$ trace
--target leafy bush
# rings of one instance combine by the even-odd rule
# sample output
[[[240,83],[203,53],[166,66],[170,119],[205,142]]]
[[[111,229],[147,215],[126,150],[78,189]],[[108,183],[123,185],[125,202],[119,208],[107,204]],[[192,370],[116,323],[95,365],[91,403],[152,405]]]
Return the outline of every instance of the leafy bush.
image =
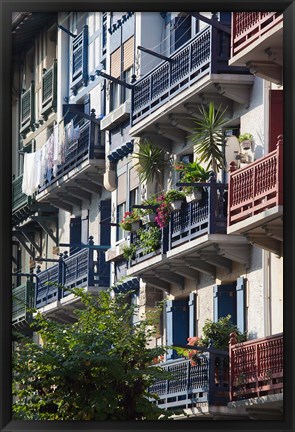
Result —
[[[230,314],[225,317],[221,318],[216,322],[214,322],[208,319],[206,320],[202,330],[203,335],[200,339],[202,346],[209,346],[211,340],[212,340],[215,348],[218,349],[227,351],[228,349],[230,337],[230,333],[235,332],[237,335],[238,342],[242,342],[246,340],[246,335],[241,333],[238,329],[237,326],[232,323]]]

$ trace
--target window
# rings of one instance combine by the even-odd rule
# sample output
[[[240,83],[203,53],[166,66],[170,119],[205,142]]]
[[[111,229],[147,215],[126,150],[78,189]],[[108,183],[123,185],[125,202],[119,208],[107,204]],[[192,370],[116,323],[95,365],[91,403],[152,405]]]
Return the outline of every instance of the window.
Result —
[[[189,16],[178,16],[171,22],[170,45],[170,52],[171,54],[179,48],[191,38],[191,17]]]
[[[133,73],[134,55],[134,37],[132,36],[120,47],[115,50],[111,55],[111,60],[110,73],[112,77],[117,78],[127,83],[131,83],[132,73]],[[110,109],[111,111],[117,108],[118,106],[131,98],[131,90],[127,88],[122,85],[112,82],[111,86]]]
[[[133,205],[135,205],[139,203],[139,189],[138,187],[130,191],[129,196],[129,211],[133,211],[132,210]]]

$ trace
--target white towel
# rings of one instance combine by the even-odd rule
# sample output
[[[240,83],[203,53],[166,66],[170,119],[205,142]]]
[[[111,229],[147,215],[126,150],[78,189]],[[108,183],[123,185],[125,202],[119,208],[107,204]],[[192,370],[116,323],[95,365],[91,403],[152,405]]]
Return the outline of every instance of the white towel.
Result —
[[[31,196],[36,190],[37,189],[36,184],[36,152],[32,152],[34,153],[25,153],[24,158],[24,164],[22,187],[22,192],[28,196]]]

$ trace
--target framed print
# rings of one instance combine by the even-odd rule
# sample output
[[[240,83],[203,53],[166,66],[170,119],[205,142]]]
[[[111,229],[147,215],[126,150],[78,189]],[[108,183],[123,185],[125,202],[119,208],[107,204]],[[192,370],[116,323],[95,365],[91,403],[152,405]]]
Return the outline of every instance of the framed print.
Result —
[[[176,3],[166,2],[143,4],[129,3],[11,2],[1,0],[1,90],[1,262],[1,431],[41,430],[196,430],[293,430],[294,296],[294,143],[294,3],[290,1]]]

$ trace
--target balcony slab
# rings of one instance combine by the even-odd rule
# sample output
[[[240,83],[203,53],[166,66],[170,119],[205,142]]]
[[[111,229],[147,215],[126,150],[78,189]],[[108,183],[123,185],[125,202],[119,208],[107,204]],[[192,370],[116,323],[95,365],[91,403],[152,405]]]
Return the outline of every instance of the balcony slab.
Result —
[[[223,74],[208,74],[190,87],[182,91],[176,96],[163,102],[158,108],[152,109],[148,116],[147,116],[131,127],[129,134],[135,137],[139,137],[149,132],[154,132],[154,124],[161,122],[162,123],[167,123],[173,129],[170,120],[169,115],[174,114],[184,114],[187,116],[188,113],[185,105],[192,103],[196,103],[201,104],[206,96],[208,94],[219,97],[223,102],[224,105],[231,105],[233,97],[241,102],[241,96],[243,96],[243,102],[245,102],[245,90],[248,95],[247,100],[250,96],[250,88],[255,78],[251,75]],[[220,89],[223,85],[234,86],[236,90],[230,94],[222,96]]]

